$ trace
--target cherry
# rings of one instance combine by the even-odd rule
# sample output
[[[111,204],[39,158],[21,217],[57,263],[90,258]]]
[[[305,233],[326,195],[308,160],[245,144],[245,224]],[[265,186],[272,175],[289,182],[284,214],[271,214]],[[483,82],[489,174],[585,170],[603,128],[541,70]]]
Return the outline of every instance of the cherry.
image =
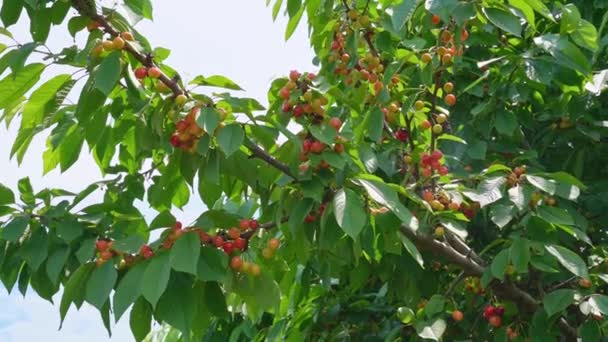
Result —
[[[446,122],[448,118],[447,119],[447,115],[441,113],[437,115],[436,119],[437,123],[442,124]]]
[[[464,27],[461,32],[460,40],[463,42],[467,40],[469,37],[469,33]]]
[[[460,206],[459,203],[455,202],[450,202],[449,206],[448,206],[450,210],[454,210],[455,211],[459,210]]]
[[[233,253],[234,249],[234,244],[231,242],[224,242],[222,246],[223,249],[225,253],[229,255]]]
[[[333,50],[337,50],[341,47],[339,42],[334,40],[332,43],[331,47]]]
[[[435,237],[440,238],[444,236],[445,234],[445,228],[442,226],[437,226],[435,229],[434,233]]]
[[[403,162],[407,164],[411,164],[413,161],[413,160],[412,156],[408,155],[405,155],[403,158]]]
[[[294,82],[295,82],[300,78],[301,74],[301,73],[295,70],[291,70],[289,74],[289,79]]]
[[[451,64],[453,56],[451,53],[445,53],[442,57],[442,63],[446,65],[447,65]]]
[[[216,236],[213,240],[213,243],[215,247],[222,247],[224,243],[224,239],[220,236]]]
[[[439,150],[436,150],[431,153],[431,158],[437,160],[441,159],[443,157],[443,153]]]
[[[210,243],[212,239],[211,238],[207,233],[199,229],[197,232],[199,236],[200,241],[203,243]]]
[[[453,83],[452,82],[448,82],[444,84],[443,89],[445,92],[450,93],[453,91],[454,87]]]
[[[126,41],[134,41],[134,37],[132,33],[130,32],[122,32],[120,35],[122,39],[124,39]]]
[[[148,259],[152,257],[154,254],[150,246],[148,245],[143,245],[140,249],[140,255],[141,255],[145,258],[143,259]]]
[[[311,152],[317,154],[321,153],[325,148],[325,144],[319,141],[315,141],[311,144],[310,151]]]
[[[119,37],[115,37],[113,40],[113,48],[117,50],[123,49],[125,45],[125,41],[123,38]]]
[[[421,61],[426,64],[430,63],[432,61],[432,57],[431,54],[427,53],[424,53],[421,57]]]
[[[176,230],[181,230],[183,226],[181,222],[180,221],[176,221],[173,227]]]
[[[113,41],[109,40],[106,40],[102,42],[102,45],[105,50],[112,50],[114,48],[114,44]]]
[[[406,142],[408,139],[409,135],[407,130],[403,128],[401,128],[394,133],[395,138],[400,141],[402,142]]]
[[[253,219],[249,221],[249,228],[253,230],[256,230],[259,226],[259,222],[257,220]]]
[[[95,21],[92,21],[87,24],[87,29],[89,32],[93,31],[97,29],[101,26],[99,22]]]
[[[432,127],[432,123],[428,120],[425,120],[421,122],[420,127],[422,129],[427,130],[425,129],[430,129]]]
[[[464,316],[463,312],[459,310],[454,310],[452,314],[452,317],[454,321],[459,322],[463,320]]]
[[[241,269],[241,271],[246,273],[250,273],[252,267],[252,263],[247,261],[243,261]]]
[[[241,257],[239,256],[233,256],[230,261],[230,265],[232,269],[238,272],[239,271],[243,268],[243,261]]]
[[[172,146],[177,148],[178,147],[181,145],[181,141],[178,135],[172,135],[170,139],[170,142]]]
[[[443,128],[442,125],[439,124],[435,124],[432,128],[433,133],[437,135],[441,134],[443,132]]]
[[[425,190],[422,194],[423,199],[428,202],[430,202],[434,200],[434,195],[431,191],[427,190]]]
[[[435,25],[439,25],[441,21],[441,19],[439,15],[433,15],[431,19],[432,24]]]
[[[235,239],[234,244],[235,249],[244,250],[247,248],[247,240],[239,237],[240,238]]]
[[[113,255],[109,250],[105,250],[100,253],[100,258],[105,261],[112,259]]]
[[[250,274],[254,276],[255,277],[259,276],[261,273],[261,267],[257,264],[252,264],[250,270]]]
[[[266,259],[270,259],[274,257],[274,250],[273,250],[269,248],[264,248],[262,251],[262,256]]]
[[[295,106],[293,110],[293,113],[294,117],[298,118],[302,116],[304,113],[303,107],[301,106]]]
[[[452,94],[449,94],[445,96],[444,100],[448,106],[454,106],[456,103],[456,96]]]
[[[279,95],[282,99],[286,100],[289,99],[290,95],[290,90],[288,88],[284,87],[280,89]]]
[[[309,164],[305,162],[304,162],[302,163],[298,166],[298,167],[301,172],[305,172],[308,171],[309,167]]]
[[[414,105],[415,109],[419,111],[422,110],[425,106],[424,102],[420,100],[419,100],[417,101],[416,101]]]
[[[518,177],[525,173],[526,172],[526,168],[524,167],[517,167],[513,169],[513,173]]]
[[[305,218],[305,223],[311,223],[315,221],[316,219],[314,215],[310,214],[308,214]]]
[[[329,124],[331,126],[337,131],[339,131],[342,125],[342,121],[337,117],[334,117],[330,119]]]
[[[340,154],[344,152],[344,148],[345,149],[343,144],[335,144],[334,149],[335,152]]]
[[[488,321],[489,321],[489,323],[492,327],[497,328],[501,327],[502,323],[502,318],[499,316],[491,316]]]
[[[186,95],[182,94],[178,95],[177,95],[175,99],[175,104],[178,106],[182,106],[186,103],[188,99]]]
[[[249,227],[250,226],[249,219],[241,219],[239,223],[239,226],[241,230],[247,230]]]
[[[281,108],[284,113],[287,113],[291,111],[292,109],[291,105],[286,101],[285,101],[282,106],[282,108]]]
[[[446,30],[443,30],[441,34],[441,40],[445,43],[450,42],[452,39],[452,35],[450,31]]]
[[[584,278],[580,278],[578,282],[579,286],[586,289],[590,288],[592,286],[592,282],[588,279]]]
[[[319,167],[323,169],[327,169],[331,166],[330,165],[327,161],[323,160],[322,159],[319,163]]]
[[[239,238],[240,236],[240,231],[238,228],[234,227],[233,227],[229,229],[228,234],[231,239],[235,240]]]
[[[140,67],[136,69],[135,68],[134,73],[137,79],[143,79],[148,76],[148,69],[145,67]]]
[[[347,53],[343,53],[340,58],[342,62],[346,63],[350,59],[350,55]]]
[[[268,241],[268,247],[272,250],[276,250],[278,249],[280,245],[280,241],[278,239],[274,238]]]
[[[493,305],[489,305],[485,307],[484,310],[483,314],[484,318],[488,319],[493,316],[496,315],[496,307],[492,306]]]
[[[152,78],[158,78],[160,77],[162,73],[160,69],[157,67],[152,67],[148,69],[148,76]]]
[[[316,78],[316,74],[314,73],[308,73],[307,76],[308,80],[312,81]]]
[[[98,240],[96,243],[96,249],[100,252],[101,252],[105,251],[109,249],[109,242],[105,240]]]
[[[439,170],[437,170],[440,175],[443,176],[447,175],[449,173],[449,169],[445,166],[442,166],[437,169]]]

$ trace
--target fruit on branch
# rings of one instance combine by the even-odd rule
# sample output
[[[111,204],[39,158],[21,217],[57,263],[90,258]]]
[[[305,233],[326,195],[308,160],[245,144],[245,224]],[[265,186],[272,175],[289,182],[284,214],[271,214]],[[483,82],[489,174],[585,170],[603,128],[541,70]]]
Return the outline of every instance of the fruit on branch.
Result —
[[[113,46],[114,49],[119,50],[123,49],[125,45],[126,44],[124,39],[120,37],[115,37],[112,42]]]
[[[325,144],[319,141],[313,141],[310,147],[310,152],[317,154],[318,154],[322,153],[326,146],[325,145]]]
[[[443,89],[446,93],[452,93],[453,89],[454,91],[454,86],[452,82],[448,82],[444,84]]]
[[[467,40],[468,40],[469,36],[469,32],[464,28],[462,28],[460,38],[461,41],[463,42]]]
[[[142,79],[146,78],[148,75],[148,69],[145,67],[140,67],[136,69],[135,69],[134,73],[136,78],[141,80]]]
[[[234,251],[234,246],[233,242],[231,242],[227,241],[222,244],[222,247],[224,251],[227,255],[231,255]]]
[[[442,57],[442,63],[445,65],[450,65],[452,63],[453,55],[450,53],[445,53]]]
[[[280,240],[276,239],[277,238],[273,238],[268,241],[268,248],[269,248],[274,251],[275,251],[279,248],[280,244]]]
[[[294,82],[298,81],[301,75],[301,73],[295,70],[291,70],[289,74],[289,79]]]
[[[394,135],[397,140],[401,142],[407,142],[409,135],[408,131],[404,128],[399,128],[399,129],[395,131]]]
[[[425,64],[432,62],[432,58],[431,54],[427,53],[423,53],[421,57],[421,61]]]
[[[445,234],[445,228],[442,226],[440,225],[436,227],[434,231],[434,236],[437,238],[442,238]]]
[[[127,31],[120,33],[120,37],[125,41],[134,41],[134,37],[132,33]]]
[[[440,39],[445,43],[450,42],[452,39],[452,34],[450,31],[446,30],[445,30],[441,32]]]
[[[216,236],[213,240],[213,243],[215,247],[222,247],[224,243],[224,239],[220,236]]]
[[[491,326],[495,328],[500,328],[502,324],[502,320],[501,316],[491,316],[488,321]]]
[[[342,125],[342,121],[337,117],[332,117],[329,122],[329,125],[333,127],[336,131],[339,131]]]
[[[579,286],[582,288],[587,289],[591,287],[592,286],[592,282],[589,279],[585,278],[580,278],[578,282]]]
[[[435,119],[437,123],[442,124],[446,122],[448,118],[446,114],[442,113],[441,113],[437,115]]]
[[[239,238],[241,233],[239,229],[235,227],[233,227],[228,230],[228,235],[231,239],[235,240]]]
[[[335,144],[334,147],[334,151],[339,154],[343,153],[345,149],[345,148],[343,144]]]
[[[431,21],[433,25],[439,25],[441,23],[441,19],[439,15],[434,14],[433,16],[432,14]]]
[[[237,249],[243,251],[247,249],[247,246],[248,244],[246,239],[242,238],[238,238],[234,240],[234,245],[235,249]]]
[[[262,250],[262,256],[266,259],[272,259],[274,256],[274,250],[271,249],[267,247]]]
[[[102,43],[103,49],[107,50],[105,51],[109,51],[113,49],[114,49],[114,45],[113,41],[109,40],[104,40]]]
[[[255,277],[259,276],[261,273],[261,267],[259,265],[254,263],[254,264],[251,265],[250,270],[250,274]]]
[[[153,257],[154,255],[154,253],[149,245],[143,245],[140,249],[140,250],[139,254],[145,259],[149,259]]]
[[[87,29],[90,33],[91,32],[100,28],[100,23],[96,21],[90,21],[87,25]]]
[[[241,257],[239,256],[233,256],[230,261],[230,266],[234,271],[238,272],[242,270],[243,266],[243,261]]]
[[[175,104],[178,106],[182,106],[186,103],[188,99],[186,95],[182,94],[178,95],[177,95],[175,99]]]
[[[464,316],[463,312],[459,310],[454,310],[452,313],[452,319],[457,322],[459,322],[463,320]]]
[[[454,106],[456,103],[456,96],[453,94],[447,94],[444,99],[445,103],[450,106]]]
[[[420,128],[424,130],[430,129],[432,127],[432,123],[428,120],[423,120],[420,124]]]
[[[434,126],[433,124],[432,130],[435,135],[439,135],[440,134],[443,132],[443,128],[441,124],[435,124]]]
[[[417,111],[422,111],[420,110],[424,109],[425,105],[423,101],[419,100],[415,102],[414,106]]]
[[[108,250],[110,247],[110,242],[106,240],[98,240],[96,243],[96,247],[97,251],[102,252]]]
[[[155,67],[150,67],[148,70],[148,76],[152,78],[158,78],[160,77],[162,73],[160,69],[159,68],[154,66]]]

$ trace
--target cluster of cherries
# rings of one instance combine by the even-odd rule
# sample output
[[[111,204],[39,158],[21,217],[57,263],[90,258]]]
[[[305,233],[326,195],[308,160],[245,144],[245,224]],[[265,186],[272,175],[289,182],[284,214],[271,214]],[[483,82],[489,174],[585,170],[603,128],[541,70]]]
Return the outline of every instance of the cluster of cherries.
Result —
[[[501,327],[502,323],[502,317],[504,314],[504,307],[501,307],[492,305],[488,305],[484,310],[483,315],[484,319],[486,319],[491,326],[497,328]]]
[[[484,295],[486,290],[482,287],[480,278],[478,277],[468,277],[464,279],[465,290],[474,294],[480,295]]]
[[[196,122],[196,117],[199,111],[199,107],[194,107],[183,120],[178,121],[176,124],[176,132],[171,136],[170,141],[171,145],[176,148],[191,152],[195,150],[198,142],[204,131]]]
[[[523,176],[526,172],[526,168],[522,166],[519,166],[514,168],[512,172],[507,176],[507,184],[510,188],[511,187],[517,186],[522,179],[522,174]]]
[[[422,193],[422,198],[436,211],[450,210],[462,212],[469,220],[475,217],[476,213],[479,208],[477,203],[468,204],[464,202],[460,203],[453,201],[444,193],[437,193],[437,194],[430,190],[424,190]]]
[[[327,205],[325,202],[320,204],[318,209],[317,209],[315,213],[315,210],[311,210],[304,219],[305,223],[310,223],[314,222],[323,215]]]
[[[420,165],[422,169],[421,173],[424,177],[428,177],[432,176],[434,170],[440,175],[443,176],[447,175],[449,171],[447,166],[443,165],[441,161],[443,154],[440,150],[434,150],[430,155],[427,153],[423,153],[421,156],[421,160]]]
[[[303,140],[302,145],[302,150],[299,159],[302,162],[299,167],[300,171],[304,172],[309,169],[309,154],[321,154],[329,148],[325,143],[317,140],[309,134],[308,137]],[[344,143],[344,139],[337,134],[335,141],[336,141],[333,147],[333,151],[339,154],[343,153],[345,149]],[[342,121],[337,117],[333,117],[328,121],[328,125],[334,128],[338,133],[342,125]],[[329,164],[325,160],[321,160],[319,164],[319,168],[328,168]]]
[[[307,73],[303,74],[293,69],[289,74],[289,81],[279,91],[279,97],[284,100],[282,107],[282,112],[292,114],[296,119],[304,117],[312,118],[315,123],[322,121],[325,114],[325,110],[323,106],[327,105],[328,101],[326,97],[310,89],[312,82],[316,76],[314,73]],[[300,92],[301,96],[292,96],[296,91]]]

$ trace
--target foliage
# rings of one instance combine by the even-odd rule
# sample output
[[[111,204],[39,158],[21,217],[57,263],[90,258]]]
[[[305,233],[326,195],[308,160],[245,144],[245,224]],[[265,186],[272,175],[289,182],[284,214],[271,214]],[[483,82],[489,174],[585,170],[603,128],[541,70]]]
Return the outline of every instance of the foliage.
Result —
[[[33,189],[27,177],[15,185],[0,185],[0,279],[9,292],[16,286],[24,295],[30,288],[49,301],[61,289],[59,308],[62,322],[72,305],[79,309],[85,301],[98,309],[109,332],[112,320],[129,319],[135,340],[145,340],[154,320],[176,329],[159,332],[157,338],[192,340],[462,340],[573,340],[575,335],[593,341],[608,333],[603,317],[608,311],[605,223],[608,219],[608,128],[606,88],[607,5],[603,1],[473,0],[308,0],[268,1],[274,18],[282,12],[290,18],[284,37],[289,38],[301,21],[306,19],[318,71],[294,71],[270,84],[267,109],[255,99],[243,97],[238,84],[222,75],[198,76],[188,82],[163,61],[169,50],[152,47],[127,18],[152,19],[151,0],[125,0],[121,10],[98,7],[94,0],[3,1],[0,18],[8,29],[26,12],[31,24],[31,42],[0,46],[0,118],[8,125],[20,125],[11,153],[20,162],[36,134],[50,132],[43,158],[44,172],[69,169],[84,151],[92,154],[104,178],[77,193],[54,188]],[[59,52],[45,51],[44,44],[53,25],[66,25],[71,34],[87,36],[87,45],[67,47]],[[171,211],[185,205],[198,195],[208,207],[194,223],[183,226]],[[145,201],[159,214],[149,225],[135,206],[136,201]],[[95,191],[103,191],[103,202],[81,205]],[[75,73],[53,74],[50,65],[71,66]],[[64,101],[79,88],[77,104]],[[0,30],[8,41],[15,39],[7,28]]]

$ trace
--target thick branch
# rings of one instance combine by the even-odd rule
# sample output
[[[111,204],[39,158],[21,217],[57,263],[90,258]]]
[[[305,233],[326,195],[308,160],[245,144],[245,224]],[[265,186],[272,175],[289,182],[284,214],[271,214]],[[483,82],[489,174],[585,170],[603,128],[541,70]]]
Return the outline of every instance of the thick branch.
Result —
[[[414,231],[401,225],[400,232],[413,241],[416,246],[430,251],[436,255],[446,259],[462,268],[465,273],[474,276],[480,276],[485,272],[485,268],[469,257],[460,253],[452,247],[429,236]],[[500,298],[510,300],[516,303],[520,309],[529,312],[533,312],[537,310],[539,306],[539,301],[534,298],[528,293],[509,281],[502,282],[495,279],[490,285],[495,294]],[[558,325],[563,334],[567,336],[569,340],[576,340],[577,334],[576,330],[562,317],[558,322]],[[471,248],[467,246],[464,242],[460,241],[459,249],[471,251]],[[470,251],[466,253],[473,255]]]
[[[251,152],[253,156],[258,158],[264,161],[268,164],[272,166],[285,174],[295,180],[297,180],[297,178],[290,170],[289,166],[279,161],[275,158],[269,154],[257,145],[248,139],[245,140],[245,145]]]
[[[86,16],[95,21],[109,34],[114,38],[120,36],[120,32],[115,29],[104,16],[97,13],[95,8],[90,8],[87,3],[87,0],[72,0],[72,5],[82,16]],[[148,68],[155,67],[156,65],[151,57],[138,51],[130,42],[126,41],[123,49],[133,56],[143,65]],[[186,93],[179,85],[177,81],[168,77],[168,76],[162,73],[158,79],[168,87],[172,91],[175,96]]]

